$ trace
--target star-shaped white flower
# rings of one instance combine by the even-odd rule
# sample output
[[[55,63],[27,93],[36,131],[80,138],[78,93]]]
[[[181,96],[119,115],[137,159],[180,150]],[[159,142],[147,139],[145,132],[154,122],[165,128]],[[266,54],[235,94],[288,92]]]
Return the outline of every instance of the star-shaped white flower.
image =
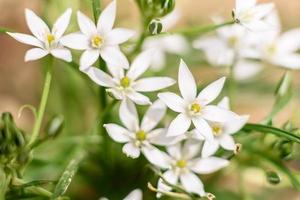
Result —
[[[206,138],[209,140],[213,139],[213,133],[208,123],[208,119],[210,121],[222,122],[224,121],[233,114],[229,111],[213,105],[208,105],[214,100],[215,100],[220,93],[223,87],[225,81],[225,77],[221,78],[214,82],[209,85],[205,88],[197,95],[197,86],[193,76],[186,65],[182,59],[181,61],[178,75],[179,89],[182,97],[170,92],[160,93],[159,92],[158,96],[169,108],[176,112],[180,113],[171,123],[168,129],[167,136],[176,136],[181,135],[188,131],[190,127],[192,122],[197,129],[202,131]]]
[[[189,192],[195,193],[203,197],[206,195],[202,181],[199,178],[196,174],[209,174],[219,170],[229,165],[229,161],[225,159],[216,157],[211,157],[203,158],[199,156],[201,148],[201,143],[198,141],[189,139],[182,143],[178,143],[175,145],[167,147],[168,156],[166,153],[165,156],[165,163],[169,163],[168,164],[166,169],[165,164],[161,165],[161,167],[168,170],[162,174],[165,180],[174,185],[180,183],[185,190]],[[158,191],[169,191],[172,189],[164,183],[161,178],[158,183]]]
[[[232,117],[228,119],[224,122],[214,122],[210,121],[209,123],[212,129],[214,137],[213,140],[209,141],[204,141],[204,144],[201,153],[202,157],[207,157],[211,156],[216,153],[220,146],[225,149],[230,151],[234,151],[236,147],[234,140],[235,139],[231,136],[236,133],[245,125],[249,118],[249,116],[243,115],[244,116],[234,115]],[[203,131],[197,130],[195,129],[192,134],[192,138],[200,139],[201,140],[205,140],[205,139],[201,133]],[[218,105],[220,107],[225,109],[229,109],[229,100],[226,96]]]
[[[251,30],[267,30],[271,28],[268,24],[264,22],[264,18],[271,12],[274,7],[274,4],[272,3],[257,4],[256,0],[236,0],[235,3],[235,9],[233,9],[233,16],[235,21],[245,27]]]
[[[154,165],[163,161],[163,153],[153,145],[166,145],[173,144],[178,141],[176,137],[165,137],[165,128],[154,129],[160,121],[164,116],[166,111],[166,107],[163,102],[159,100],[155,101],[149,108],[146,112],[140,124],[139,119],[136,108],[132,101],[128,100],[124,100],[121,104],[119,112],[120,119],[126,128],[123,127],[116,124],[106,124],[104,125],[110,137],[117,142],[126,144],[123,147],[123,151],[126,155],[130,157],[135,158],[139,157],[141,152],[142,152],[147,159]]]
[[[25,10],[26,21],[29,28],[33,36],[27,34],[6,32],[11,36],[18,41],[25,44],[31,45],[36,47],[27,51],[25,57],[25,62],[39,59],[49,54],[50,54],[57,58],[64,60],[68,62],[72,61],[72,56],[70,51],[64,47],[61,43],[61,38],[67,28],[69,24],[72,12],[72,9],[67,9],[67,11],[58,18],[54,24],[52,30],[50,30],[46,23],[32,11],[28,9]]]
[[[143,198],[142,190],[138,189],[136,189],[132,191],[122,200],[142,200]],[[98,200],[109,200],[108,198],[104,197],[103,197]]]
[[[95,67],[91,67],[87,68],[84,72],[97,84],[104,87],[108,87],[107,91],[111,93],[116,99],[121,100],[128,98],[137,104],[144,105],[151,103],[148,97],[138,92],[150,92],[159,90],[171,86],[176,82],[172,78],[164,77],[154,77],[138,79],[145,71],[149,68],[153,53],[153,50],[147,50],[138,55],[133,62],[127,72],[124,72],[124,69],[112,65],[108,67],[113,77],[110,75]]]
[[[62,44],[70,48],[80,50],[85,50],[80,59],[80,66],[82,70],[94,64],[100,55],[107,63],[124,68],[128,68],[129,65],[127,60],[123,53],[120,50],[118,45],[125,42],[133,36],[134,32],[130,30],[123,28],[113,28],[114,23],[116,16],[116,1],[114,0],[104,9],[99,18],[96,26],[94,22],[78,10],[77,14],[77,18],[79,27],[81,32],[74,33],[67,35],[62,38]]]
[[[150,67],[152,70],[157,71],[161,70],[164,66],[166,62],[166,55],[167,53],[172,54],[181,55],[188,51],[188,43],[186,39],[182,36],[178,34],[173,34],[171,35],[167,35],[165,36],[161,35],[150,37],[148,37],[145,41],[143,45],[143,49],[155,49],[156,51]],[[181,15],[178,10],[174,10],[174,11],[163,18],[161,20],[162,26],[163,24],[163,28],[162,32],[165,32],[172,28],[177,22]]]

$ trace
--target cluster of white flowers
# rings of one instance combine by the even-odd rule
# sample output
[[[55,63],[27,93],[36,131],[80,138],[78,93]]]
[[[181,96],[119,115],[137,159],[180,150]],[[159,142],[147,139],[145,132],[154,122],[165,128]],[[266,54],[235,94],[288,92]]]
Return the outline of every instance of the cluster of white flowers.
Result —
[[[81,12],[76,13],[80,32],[63,36],[69,23],[72,11],[68,9],[55,23],[51,32],[45,23],[30,10],[26,10],[26,20],[30,30],[34,36],[17,33],[7,33],[19,41],[36,47],[26,52],[25,61],[38,59],[50,54],[60,59],[70,62],[72,58],[70,50],[65,47],[84,51],[80,59],[80,70],[89,76],[97,84],[108,89],[106,91],[116,99],[120,100],[119,117],[124,127],[117,124],[109,123],[104,125],[110,137],[118,143],[124,143],[123,152],[131,158],[138,158],[142,153],[149,162],[163,171],[163,178],[173,185],[179,184],[187,191],[202,196],[206,195],[204,187],[197,174],[207,174],[212,173],[228,165],[230,161],[214,156],[220,147],[233,152],[237,147],[231,134],[238,132],[248,120],[248,116],[241,116],[229,110],[229,100],[226,96],[218,105],[212,104],[220,94],[225,82],[225,77],[220,78],[207,86],[197,94],[197,84],[191,72],[183,60],[179,61],[178,84],[181,96],[171,92],[158,93],[158,99],[153,102],[146,96],[139,92],[151,92],[160,90],[174,85],[176,81],[168,77],[155,77],[139,78],[151,66],[159,70],[165,61],[165,52],[179,54],[186,51],[187,47],[186,41],[182,36],[174,35],[148,39],[143,47],[144,51],[135,57],[131,65],[118,46],[127,41],[134,35],[134,31],[123,28],[113,28],[116,15],[116,1],[113,0],[100,15],[97,25]],[[300,68],[300,58],[295,52],[300,46],[300,39],[294,40],[298,38],[299,30],[293,30],[281,35],[279,22],[273,4],[256,5],[256,0],[236,0],[236,7],[232,13],[236,24],[217,29],[217,36],[201,38],[194,42],[194,46],[204,50],[209,62],[214,65],[234,65],[240,78],[246,78],[255,73],[260,68],[254,59],[262,59],[274,64],[290,68]],[[179,114],[169,123],[160,124],[166,113],[167,107]],[[158,196],[173,189],[160,178],[158,184]],[[107,64],[108,73],[92,66],[101,57]],[[136,105],[150,105],[140,123]],[[164,19],[166,21],[174,20],[174,14]],[[259,33],[253,28],[260,28]]]

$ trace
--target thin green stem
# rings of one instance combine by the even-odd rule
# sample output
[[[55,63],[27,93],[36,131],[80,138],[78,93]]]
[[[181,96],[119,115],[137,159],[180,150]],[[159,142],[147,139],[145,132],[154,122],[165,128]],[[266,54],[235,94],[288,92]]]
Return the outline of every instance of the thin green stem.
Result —
[[[53,59],[54,58],[50,57],[50,60],[47,66],[46,76],[45,79],[42,95],[39,108],[37,113],[37,117],[35,122],[30,140],[28,144],[29,148],[37,140],[41,127],[42,122],[45,111],[48,98],[51,85],[52,75],[52,65]]]
[[[0,28],[0,33],[13,32],[15,31],[12,30],[7,28],[1,27]]]
[[[294,134],[284,130],[277,128],[261,124],[253,124],[249,123],[245,125],[242,130],[245,131],[255,131],[263,133],[269,133],[277,136],[282,137],[300,144],[300,137]]]

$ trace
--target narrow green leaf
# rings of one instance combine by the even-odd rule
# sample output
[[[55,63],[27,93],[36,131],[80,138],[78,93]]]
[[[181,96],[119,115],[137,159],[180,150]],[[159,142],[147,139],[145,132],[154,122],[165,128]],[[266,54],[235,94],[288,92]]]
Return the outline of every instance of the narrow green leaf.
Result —
[[[102,0],[92,0],[92,4],[93,12],[95,23],[97,23],[99,17],[101,12],[101,3],[100,1]]]
[[[51,200],[55,200],[61,197],[67,190],[73,178],[77,171],[78,167],[80,163],[84,157],[84,152],[83,154],[82,152],[78,154],[77,158],[71,160],[66,169],[63,173],[56,186],[54,190],[54,192],[52,196],[51,195]]]
[[[292,141],[300,144],[300,137],[284,130],[277,128],[261,124],[253,124],[249,123],[245,125],[242,130],[245,131],[255,131],[263,133],[267,133],[275,135],[281,137],[285,138]]]

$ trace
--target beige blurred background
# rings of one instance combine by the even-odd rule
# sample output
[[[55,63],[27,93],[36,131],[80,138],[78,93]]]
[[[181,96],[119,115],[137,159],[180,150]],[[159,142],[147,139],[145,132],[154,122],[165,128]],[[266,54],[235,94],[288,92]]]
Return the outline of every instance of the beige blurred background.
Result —
[[[39,94],[41,87],[41,70],[38,65],[38,62],[34,62],[24,63],[24,53],[29,47],[25,45],[21,44],[4,34],[0,34],[0,112],[9,111],[16,115],[21,105],[28,104],[37,105],[39,98]],[[201,24],[210,23],[210,17],[214,15],[221,15],[230,18],[232,8],[234,4],[234,0],[177,0],[177,7],[182,13],[182,18],[176,27],[192,26]],[[0,26],[10,28],[22,32],[28,33],[28,29],[25,22],[24,15],[24,8],[30,8],[40,14],[43,13],[44,5],[51,0],[0,0]],[[272,93],[256,94],[250,91],[238,91],[236,108],[238,112],[251,114],[251,121],[257,121],[263,118],[271,108],[272,104]],[[291,28],[300,27],[300,0],[274,0],[279,11],[284,29],[286,30]],[[139,17],[134,0],[118,0],[118,23],[124,26],[131,27],[137,29],[139,28]],[[280,114],[279,121],[284,121],[291,117],[295,122],[300,122],[299,99],[294,99],[285,111]],[[263,81],[274,85],[284,71],[273,68],[265,72]],[[85,13],[91,13],[88,6],[81,1],[63,0],[60,4],[61,7],[73,7],[75,11],[79,6],[87,12]],[[204,77],[214,76],[215,70],[200,69],[196,72],[200,80]],[[26,111],[21,119],[17,120],[19,124],[28,128],[30,120],[32,120],[31,115]],[[300,73],[295,73],[294,78],[297,92],[299,92],[300,81],[297,81]],[[56,8],[51,8],[51,12],[52,21],[57,17],[59,13],[55,13]],[[70,28],[76,29],[76,25],[74,26]]]

